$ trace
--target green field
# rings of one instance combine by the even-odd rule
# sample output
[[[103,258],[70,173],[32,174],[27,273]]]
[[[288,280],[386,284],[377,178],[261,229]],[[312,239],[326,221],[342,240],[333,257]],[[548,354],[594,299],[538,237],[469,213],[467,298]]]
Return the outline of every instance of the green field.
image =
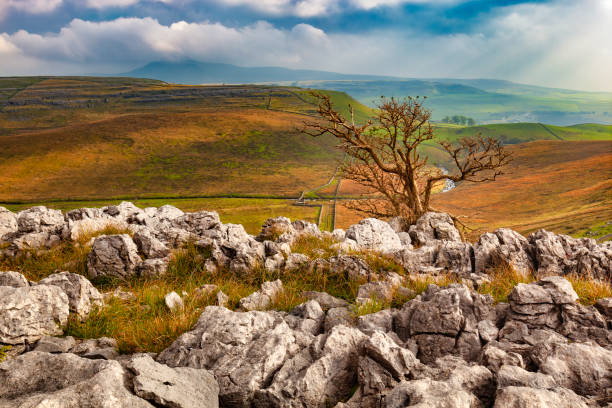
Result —
[[[477,126],[464,127],[453,125],[442,125],[436,124],[436,133],[439,138],[447,140],[455,140],[464,137],[469,137],[479,134],[501,140],[506,144],[512,144],[521,143],[538,140],[562,140],[567,141],[590,140],[612,140],[612,125],[585,124],[563,127],[550,125],[546,125],[539,123],[517,123],[515,124],[493,124]]]
[[[427,96],[426,104],[433,112],[433,120],[440,121],[444,116],[462,115],[474,118],[479,123],[503,123],[536,122],[563,126],[584,123],[612,123],[612,93],[600,92],[584,92],[516,84],[508,81],[486,80],[434,79],[430,80],[384,80],[362,81],[306,81],[296,82],[297,85],[346,92],[364,104],[373,106],[382,94],[388,97]]]

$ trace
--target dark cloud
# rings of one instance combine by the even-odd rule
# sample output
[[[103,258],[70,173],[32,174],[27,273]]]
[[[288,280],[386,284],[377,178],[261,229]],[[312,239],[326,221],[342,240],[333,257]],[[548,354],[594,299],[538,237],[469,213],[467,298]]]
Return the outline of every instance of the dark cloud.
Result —
[[[0,34],[0,74],[76,74],[102,72],[123,72],[155,60],[191,59],[232,63],[249,66],[267,65],[413,77],[482,77],[506,79],[540,85],[595,90],[612,90],[612,79],[607,71],[612,64],[612,45],[603,39],[612,38],[612,6],[610,0],[585,0],[579,3],[567,0],[551,2],[498,2],[496,7],[476,1],[437,0],[433,1],[369,0],[261,0],[257,9],[245,5],[246,0],[219,0],[200,2],[187,0],[141,1],[122,7],[101,7],[108,4],[129,3],[136,0],[83,0],[78,7],[73,0],[65,0],[53,10],[30,16],[33,20],[47,16],[55,29],[29,29],[26,25]],[[3,11],[13,16],[26,11],[16,9]],[[84,1],[97,8],[82,7]],[[191,15],[180,14],[190,9]]]

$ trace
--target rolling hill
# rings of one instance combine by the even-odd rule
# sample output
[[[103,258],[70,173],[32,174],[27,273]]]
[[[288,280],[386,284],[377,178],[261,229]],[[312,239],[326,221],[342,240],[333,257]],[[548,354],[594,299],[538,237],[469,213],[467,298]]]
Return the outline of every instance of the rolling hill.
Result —
[[[472,117],[482,124],[499,123],[539,122],[552,125],[563,126],[585,123],[612,124],[612,93],[585,92],[528,85],[493,79],[466,79],[444,78],[425,79],[401,78],[367,75],[354,75],[312,70],[295,70],[277,67],[243,67],[234,65],[187,60],[174,62],[157,61],[123,74],[123,76],[156,79],[174,83],[189,84],[243,84],[264,83],[341,91],[349,94],[365,105],[373,106],[380,95],[402,97],[419,95],[428,97],[427,104],[433,112],[433,120],[439,120],[446,116],[461,115]]]
[[[193,86],[171,85],[158,81],[84,77],[72,78],[0,79],[0,88],[13,93],[4,102],[0,116],[0,201],[159,196],[210,195],[297,196],[301,190],[323,183],[341,156],[330,137],[313,138],[302,134],[298,127],[315,112],[312,96],[298,88],[263,86]],[[331,91],[332,99],[346,110],[349,102],[355,107],[357,119],[369,117],[371,110],[344,94]]]
[[[450,191],[434,195],[432,204],[434,208],[450,212],[460,217],[467,226],[473,229],[469,234],[472,239],[476,239],[480,233],[502,227],[508,227],[525,234],[544,228],[565,234],[580,235],[591,226],[612,220],[612,143],[608,141],[578,141],[536,140],[508,146],[514,158],[503,176],[494,182],[476,183],[463,183]],[[363,216],[339,206],[336,227],[344,228],[355,223]],[[355,195],[361,190],[357,185],[342,181],[340,195]]]
[[[335,184],[324,188],[342,157],[331,137],[312,138],[299,132],[300,125],[315,116],[314,100],[307,90],[286,86],[258,85],[192,86],[169,84],[157,80],[101,77],[33,77],[29,78],[0,78],[0,204],[15,209],[35,203],[41,203],[65,209],[83,206],[99,206],[124,198],[146,205],[161,205],[168,202],[189,210],[201,208],[219,210],[225,222],[244,222],[253,233],[267,217],[282,215],[317,220],[318,213],[329,214],[326,202],[314,202],[315,207],[297,208],[288,200],[297,198],[302,191],[335,191]],[[551,225],[561,231],[575,231],[608,220],[610,216],[610,185],[604,181],[612,178],[612,132],[611,126],[592,124],[562,127],[530,123],[467,126],[441,125],[435,127],[440,138],[451,140],[478,133],[501,139],[517,152],[520,158],[512,171],[527,177],[533,175],[530,182],[494,183],[488,187],[462,186],[444,195],[444,205],[475,217],[477,226],[510,225],[526,231],[539,225]],[[326,91],[345,114],[350,103],[355,109],[357,121],[363,121],[374,112],[342,91]],[[441,149],[432,145],[423,148],[436,164],[445,164]],[[343,182],[341,194],[350,186]]]
[[[462,115],[474,118],[479,123],[505,123],[538,122],[552,125],[565,126],[586,123],[612,124],[612,93],[596,93],[547,88],[512,83],[507,81],[485,80],[434,79],[432,80],[370,80],[348,81],[298,81],[294,85],[346,92],[364,104],[373,106],[382,95],[389,97],[427,96],[426,105],[433,111],[433,120],[441,120],[444,116]]]

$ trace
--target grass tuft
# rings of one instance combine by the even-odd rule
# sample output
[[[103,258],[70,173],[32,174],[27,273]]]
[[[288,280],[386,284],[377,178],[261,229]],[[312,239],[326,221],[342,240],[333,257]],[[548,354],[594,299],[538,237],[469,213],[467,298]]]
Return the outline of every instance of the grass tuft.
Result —
[[[10,351],[12,347],[9,345],[2,345],[4,346],[0,346],[0,363],[6,358],[8,351]]]
[[[531,274],[527,275],[524,275],[518,272],[510,265],[506,263],[499,263],[498,265],[492,268],[487,271],[491,282],[485,283],[478,288],[478,292],[482,294],[488,294],[492,296],[495,302],[495,303],[508,301],[508,296],[515,286],[520,283],[530,283],[536,280]]]
[[[602,281],[591,279],[587,277],[575,275],[568,275],[564,277],[569,280],[579,297],[579,302],[584,305],[593,305],[598,299],[612,297],[612,283],[609,281]]]
[[[331,247],[337,242],[333,238],[326,236],[319,237],[308,235],[302,235],[295,239],[295,240],[291,246],[292,252],[305,254],[312,259],[322,258],[326,259],[335,256],[339,254],[338,250]]]
[[[86,245],[93,238],[103,235],[115,235],[126,234],[133,237],[133,232],[127,227],[117,225],[109,224],[103,228],[94,230],[83,229],[79,230],[78,237],[77,241],[79,245]]]

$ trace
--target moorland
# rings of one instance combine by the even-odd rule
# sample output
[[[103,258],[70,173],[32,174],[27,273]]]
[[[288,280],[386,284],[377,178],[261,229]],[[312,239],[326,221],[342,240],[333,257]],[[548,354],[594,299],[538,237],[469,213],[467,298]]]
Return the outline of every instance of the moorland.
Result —
[[[314,100],[306,89],[289,86],[257,85],[179,85],[145,79],[98,77],[22,77],[0,79],[0,139],[0,204],[15,211],[38,203],[65,210],[87,206],[101,206],[129,199],[144,207],[170,203],[189,212],[200,209],[217,210],[224,222],[243,223],[249,232],[256,233],[263,221],[272,216],[283,215],[318,222],[323,229],[348,226],[359,218],[333,202],[359,194],[359,189],[333,177],[341,155],[330,137],[311,138],[299,132],[303,122],[317,115]],[[434,123],[439,139],[450,140],[479,133],[502,140],[517,157],[504,177],[495,183],[464,185],[436,197],[436,206],[469,217],[467,224],[477,231],[506,225],[526,234],[542,227],[579,236],[594,228],[605,237],[611,212],[612,126],[596,124],[557,126],[540,123],[516,123],[463,126]],[[354,108],[356,121],[364,121],[372,115],[372,109],[340,91],[326,91],[346,115],[350,104]],[[433,165],[449,166],[441,151],[432,144],[423,149]],[[309,206],[293,205],[303,193]]]

